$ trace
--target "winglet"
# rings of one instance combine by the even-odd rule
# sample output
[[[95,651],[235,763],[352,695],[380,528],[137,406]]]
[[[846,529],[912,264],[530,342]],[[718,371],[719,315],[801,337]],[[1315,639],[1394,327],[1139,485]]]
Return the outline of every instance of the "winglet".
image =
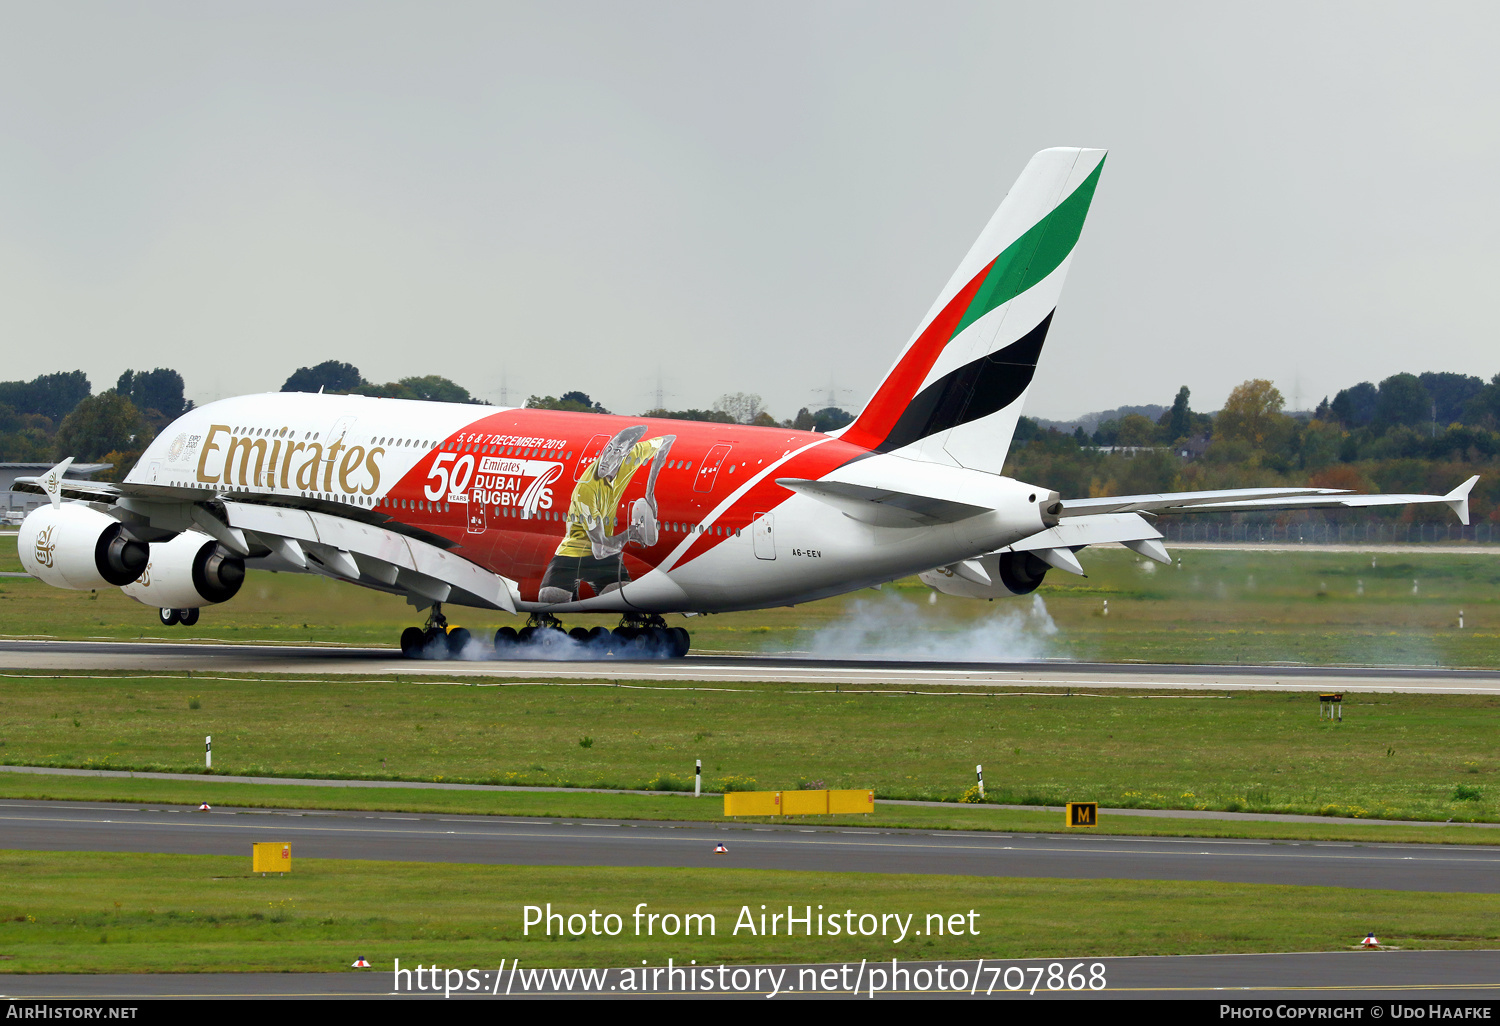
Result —
[[[41,479],[40,483],[51,504],[54,509],[59,508],[61,504],[61,491],[64,475],[74,461],[74,457],[69,457],[54,467]]]
[[[1454,511],[1463,525],[1468,525],[1470,521],[1469,506],[1469,495],[1474,485],[1479,479],[1479,475],[1474,475],[1443,497],[1443,501]]]

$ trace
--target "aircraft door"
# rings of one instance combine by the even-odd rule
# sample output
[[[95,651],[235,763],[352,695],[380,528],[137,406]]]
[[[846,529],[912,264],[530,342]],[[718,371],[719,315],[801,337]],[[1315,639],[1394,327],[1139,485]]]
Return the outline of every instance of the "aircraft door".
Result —
[[[773,528],[773,515],[769,513],[755,513],[751,527],[754,553],[757,559],[774,560],[776,557]]]
[[[698,492],[710,492],[714,487],[719,470],[731,449],[731,445],[722,443],[712,447],[703,460],[695,477],[694,490]]]

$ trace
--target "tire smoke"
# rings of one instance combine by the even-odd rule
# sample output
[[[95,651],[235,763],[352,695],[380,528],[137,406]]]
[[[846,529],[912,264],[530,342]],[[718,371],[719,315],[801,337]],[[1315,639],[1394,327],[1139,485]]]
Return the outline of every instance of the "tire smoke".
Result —
[[[443,660],[472,662],[506,660],[546,661],[652,660],[676,658],[670,643],[647,636],[626,640],[608,632],[601,637],[580,641],[559,630],[544,629],[536,631],[527,641],[510,642],[498,648],[482,638],[473,637],[457,651],[452,651],[446,639],[436,638],[429,641],[418,658],[425,660]]]
[[[1006,662],[1043,660],[1049,656],[1049,639],[1059,632],[1039,593],[1000,614],[970,621],[957,621],[929,603],[919,604],[899,595],[884,593],[879,599],[857,599],[842,618],[815,631],[806,649],[811,655],[828,658],[859,659],[875,658],[943,662]]]

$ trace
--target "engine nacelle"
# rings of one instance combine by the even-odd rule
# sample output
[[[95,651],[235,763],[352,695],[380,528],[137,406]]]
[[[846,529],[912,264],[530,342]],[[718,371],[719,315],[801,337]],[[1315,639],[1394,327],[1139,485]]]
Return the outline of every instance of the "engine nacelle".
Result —
[[[226,601],[239,592],[245,577],[244,561],[208,536],[196,531],[186,531],[163,543],[153,543],[150,547],[150,561],[138,580],[123,587],[121,591],[143,604],[162,609],[193,609]]]
[[[1004,587],[1013,595],[1024,595],[1035,591],[1040,585],[1049,567],[1047,563],[1033,553],[1029,552],[1006,552],[1001,554],[998,560],[998,576]]]
[[[923,582],[939,592],[959,597],[991,599],[1029,594],[1039,587],[1050,565],[1031,552],[1005,552],[988,554],[960,564],[954,564],[922,573],[918,576]]]
[[[93,590],[101,587],[126,585],[138,578],[147,567],[150,554],[147,544],[126,538],[121,523],[83,503],[66,502],[56,508],[48,505],[32,511],[23,521],[18,534],[18,549],[23,568],[31,575],[55,587],[77,590]]]

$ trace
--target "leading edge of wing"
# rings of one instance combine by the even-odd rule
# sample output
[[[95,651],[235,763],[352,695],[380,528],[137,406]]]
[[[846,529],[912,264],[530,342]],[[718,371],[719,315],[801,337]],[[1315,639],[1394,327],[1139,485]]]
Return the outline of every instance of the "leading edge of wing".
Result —
[[[1415,504],[1440,503],[1448,505],[1465,526],[1469,523],[1468,497],[1479,476],[1475,475],[1445,495],[1407,493],[1387,494],[1355,494],[1346,490],[1311,488],[1276,489],[1272,488],[1239,489],[1063,500],[1063,518],[1108,512],[1188,513],[1193,512],[1246,512],[1291,509],[1329,508],[1358,508]]]

